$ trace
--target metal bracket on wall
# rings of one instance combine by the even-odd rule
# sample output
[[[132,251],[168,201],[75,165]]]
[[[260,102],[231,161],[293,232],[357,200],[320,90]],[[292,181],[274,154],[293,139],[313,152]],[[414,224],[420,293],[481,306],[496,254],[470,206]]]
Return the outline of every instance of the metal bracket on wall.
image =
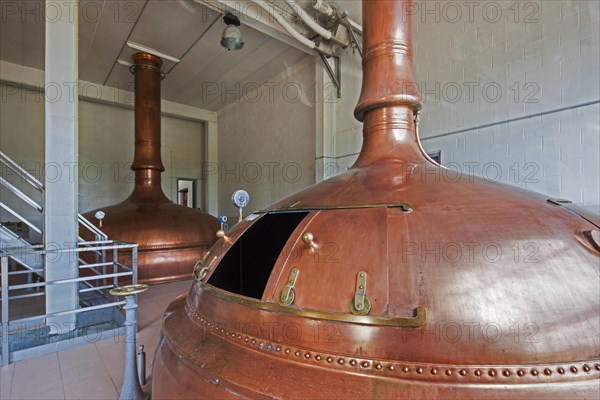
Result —
[[[363,51],[361,43],[357,38],[355,33],[348,18],[348,14],[347,11],[344,11],[341,16],[342,18],[342,24],[347,28],[351,41],[351,46],[357,50],[362,60],[363,56]]]
[[[337,90],[337,98],[341,98],[341,61],[340,57],[332,56],[331,57],[334,61],[334,67],[333,69],[326,57],[323,53],[319,52],[319,55],[325,67],[330,78],[335,86]]]

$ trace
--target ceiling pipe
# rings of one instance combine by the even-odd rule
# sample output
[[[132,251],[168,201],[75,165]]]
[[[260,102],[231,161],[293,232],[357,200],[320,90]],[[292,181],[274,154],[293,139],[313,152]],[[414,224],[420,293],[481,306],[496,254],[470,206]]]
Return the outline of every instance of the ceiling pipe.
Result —
[[[329,4],[326,2],[322,0],[313,0],[312,4],[313,8],[331,19],[335,18],[337,15],[337,10]]]
[[[276,12],[273,7],[269,2],[260,0],[252,0],[250,1],[256,4],[265,11],[272,17],[276,20],[276,22],[294,38],[302,44],[311,49],[321,52],[315,42],[307,38],[294,29],[285,19],[283,16]]]
[[[301,20],[311,29],[320,36],[327,40],[330,40],[343,47],[344,48],[348,46],[348,43],[345,43],[339,40],[328,30],[324,28],[320,25],[305,12],[300,5],[293,0],[285,0],[288,5]]]
[[[336,18],[338,15],[337,9],[332,6],[328,3],[322,0],[313,0],[313,8],[329,18],[332,19]],[[342,24],[346,27],[361,35],[363,34],[363,29],[361,25],[349,18],[349,11],[343,11],[340,15]]]

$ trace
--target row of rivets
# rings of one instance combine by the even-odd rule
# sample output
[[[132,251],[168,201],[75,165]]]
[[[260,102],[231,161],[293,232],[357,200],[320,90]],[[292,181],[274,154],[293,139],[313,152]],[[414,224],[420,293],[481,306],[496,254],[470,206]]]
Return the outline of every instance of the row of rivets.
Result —
[[[195,313],[193,313],[196,318],[202,322],[208,327],[232,337],[241,340],[243,336],[232,332],[227,332],[222,328],[200,317]],[[324,356],[318,354],[313,357],[310,351],[303,352],[295,349],[294,354],[297,358],[302,356],[307,360],[313,358],[318,362],[322,361]],[[373,361],[365,361],[360,362],[361,367],[366,369],[372,367],[379,371],[383,369],[383,364]],[[335,361],[341,366],[345,365],[346,361],[345,357],[337,357],[327,356],[324,360],[328,363],[332,363]],[[500,369],[501,375],[508,378],[512,375],[512,371],[508,369]],[[498,370],[491,368],[486,371],[490,377],[494,377],[498,376]],[[348,366],[355,367],[360,364],[356,359],[350,358],[348,361]],[[553,370],[549,368],[543,368],[542,373],[547,376],[553,375]],[[249,342],[254,346],[256,343],[256,339],[244,336],[244,342]],[[457,371],[462,378],[468,375],[468,370],[464,368]],[[515,374],[520,377],[524,377],[527,373],[524,369],[518,369]],[[441,371],[435,367],[431,367],[428,372],[432,375],[436,375]],[[539,369],[533,368],[528,371],[533,376],[538,376],[540,373]],[[592,368],[588,364],[584,364],[581,368],[585,373],[590,372]],[[426,370],[422,367],[416,367],[415,372],[419,375],[423,375]],[[473,374],[478,377],[482,377],[483,373],[482,369],[474,369]],[[388,364],[386,368],[389,372],[394,372],[397,367],[393,364]],[[564,367],[557,367],[556,372],[561,375],[564,375],[566,371]],[[580,372],[576,366],[570,366],[569,371],[573,374]],[[444,369],[445,375],[449,376],[453,375],[453,369]],[[412,370],[407,366],[403,366],[401,372],[408,373]],[[286,355],[290,355],[293,351],[287,347],[284,352]],[[600,363],[595,363],[594,368],[600,372]],[[264,350],[265,344],[262,340],[259,345]],[[282,347],[276,346],[275,351],[280,352]],[[268,350],[273,349],[273,345],[267,345]]]

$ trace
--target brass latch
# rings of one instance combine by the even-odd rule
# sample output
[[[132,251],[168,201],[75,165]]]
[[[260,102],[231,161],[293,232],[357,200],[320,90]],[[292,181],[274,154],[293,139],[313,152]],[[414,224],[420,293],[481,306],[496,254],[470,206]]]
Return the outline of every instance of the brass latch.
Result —
[[[294,287],[296,283],[299,272],[299,268],[294,268],[291,272],[287,283],[282,290],[279,296],[278,302],[280,305],[287,306],[291,305],[293,303],[295,296],[294,291]]]
[[[302,235],[302,240],[306,243],[308,247],[311,252],[315,252],[318,248],[318,244],[314,242],[314,236],[311,232],[307,232]]]
[[[361,270],[357,275],[355,296],[350,302],[350,311],[355,315],[366,315],[369,313],[371,306],[370,300],[366,297],[367,273]]]

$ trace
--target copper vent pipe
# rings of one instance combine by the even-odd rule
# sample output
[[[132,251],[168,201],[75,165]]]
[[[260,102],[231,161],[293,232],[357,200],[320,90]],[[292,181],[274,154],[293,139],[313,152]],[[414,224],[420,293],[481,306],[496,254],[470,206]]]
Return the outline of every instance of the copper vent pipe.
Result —
[[[360,167],[380,161],[394,159],[398,161],[419,163],[425,160],[415,139],[414,113],[421,109],[421,99],[414,80],[412,61],[412,48],[411,17],[408,12],[411,1],[382,0],[375,3],[371,1],[363,1],[363,14],[364,34],[363,80],[361,94],[354,112],[355,118],[364,123],[363,130],[364,141],[359,158],[353,167]],[[392,27],[392,29],[381,29],[381,26]]]
[[[363,69],[363,80],[361,94],[354,113],[357,120],[363,121],[367,112],[378,108],[389,106],[406,106],[415,110],[421,110],[421,98],[417,90],[414,80],[412,62],[412,23],[411,16],[408,12],[411,2],[406,0],[399,1],[391,0],[381,0],[376,2],[370,1],[363,1],[363,18],[364,32],[363,37],[364,55],[362,63]],[[382,25],[392,29],[381,29]]]
[[[133,56],[134,64],[131,69],[135,77],[135,147],[134,160],[131,168],[135,173],[135,187],[131,197],[153,201],[169,201],[161,189],[161,174],[165,169],[162,163],[161,154],[161,89],[160,85],[162,73],[161,69],[162,59],[147,53],[138,53]]]

